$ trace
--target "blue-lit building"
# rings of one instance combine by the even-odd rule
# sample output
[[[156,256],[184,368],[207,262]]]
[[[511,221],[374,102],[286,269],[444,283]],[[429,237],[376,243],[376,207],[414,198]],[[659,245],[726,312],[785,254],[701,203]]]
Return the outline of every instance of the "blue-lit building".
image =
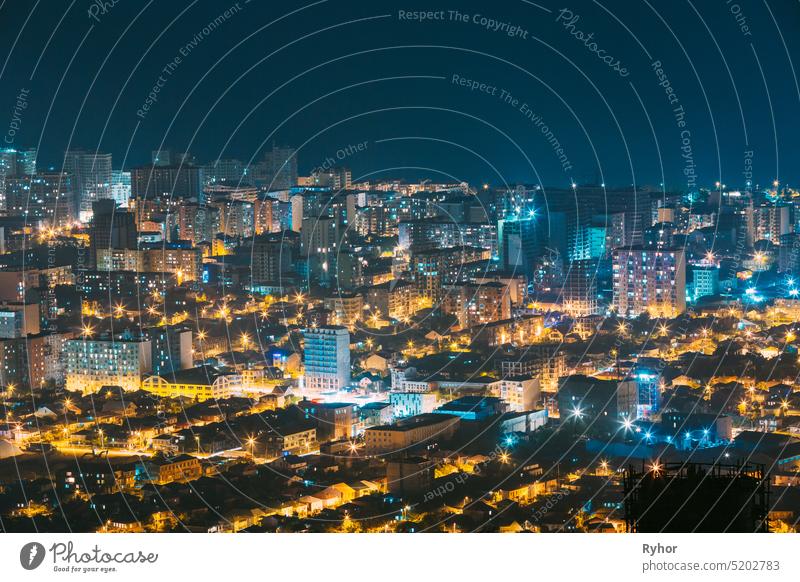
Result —
[[[436,414],[444,414],[457,416],[463,420],[483,420],[503,412],[504,405],[502,400],[495,397],[465,396],[449,402],[439,407],[432,412]]]
[[[645,444],[669,444],[681,450],[690,450],[698,448],[707,448],[727,444],[732,440],[732,420],[731,416],[679,412],[671,410],[665,410],[661,416],[660,422],[637,421],[635,431]]]
[[[305,386],[308,390],[321,392],[342,390],[351,383],[350,341],[350,335],[347,327],[333,326],[324,326],[304,330],[304,348]]]
[[[661,398],[660,381],[660,374],[656,371],[648,369],[636,369],[632,375],[632,379],[636,382],[638,395],[637,414],[637,418],[649,417],[659,411]]]

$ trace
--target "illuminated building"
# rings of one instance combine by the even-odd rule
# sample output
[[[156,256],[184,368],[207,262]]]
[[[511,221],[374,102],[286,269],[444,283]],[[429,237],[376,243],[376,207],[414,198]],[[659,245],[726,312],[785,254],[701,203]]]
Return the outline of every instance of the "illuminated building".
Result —
[[[335,441],[355,437],[354,424],[356,417],[354,413],[354,405],[347,403],[323,403],[304,400],[297,404],[305,413],[305,418],[316,423],[316,434],[318,442],[323,442],[331,440]]]
[[[169,273],[175,275],[179,285],[185,281],[200,281],[202,276],[202,250],[195,248],[189,248],[174,243],[167,245],[158,245],[154,248],[144,250],[144,257],[143,270],[149,272]]]
[[[540,242],[537,233],[536,216],[508,218],[498,222],[497,238],[498,242],[498,251],[501,268],[505,271],[516,273],[523,273],[529,277],[533,275],[532,268],[541,252]]]
[[[307,391],[318,392],[337,391],[346,387],[351,383],[350,344],[350,335],[346,327],[336,326],[317,327],[303,330],[304,340],[304,347],[305,387]]]
[[[200,401],[211,399],[225,399],[242,394],[242,382],[241,375],[231,372],[224,372],[212,366],[204,365],[198,367],[186,369],[161,375],[151,375],[141,382],[141,388],[158,396],[171,398],[182,397]]]
[[[456,416],[463,420],[484,420],[504,412],[505,406],[501,398],[481,396],[462,396],[446,403],[433,410],[433,414],[443,414]]]
[[[393,424],[369,428],[364,432],[366,454],[371,455],[381,454],[402,453],[413,446],[431,441],[445,440],[453,435],[460,421],[458,416],[447,414],[431,414],[418,415],[402,419]]]
[[[436,394],[428,392],[402,392],[394,391],[389,394],[393,417],[396,419],[428,413],[432,412],[435,409],[437,400]]]
[[[560,380],[557,398],[559,414],[563,422],[575,423],[577,429],[616,434],[626,426],[622,423],[633,421],[636,417],[639,400],[639,388],[635,381],[603,380],[581,375],[566,376]]]
[[[324,308],[331,311],[334,315],[333,324],[348,326],[355,324],[357,320],[365,320],[364,313],[364,299],[362,295],[350,293],[339,293],[332,297],[326,297],[323,302]]]
[[[145,335],[151,340],[152,362],[152,372],[157,375],[168,375],[183,369],[191,368],[193,363],[192,352],[192,330],[186,327],[165,325],[145,329]]]
[[[216,200],[211,204],[219,209],[220,225],[220,232],[224,234],[228,237],[237,238],[250,238],[254,235],[255,229],[255,220],[254,205],[252,202],[236,199],[230,199],[226,200]]]
[[[511,301],[507,286],[501,283],[492,281],[484,283],[470,282],[461,284],[456,286],[456,291],[459,303],[458,316],[459,322],[462,328],[467,328],[497,321],[510,319],[511,315]]]
[[[417,302],[418,296],[416,286],[408,281],[394,280],[367,288],[365,299],[370,308],[370,314],[375,313],[382,318],[388,317],[399,320],[413,315],[417,310]]]
[[[638,400],[637,417],[649,417],[656,413],[660,410],[661,398],[661,386],[660,388],[661,377],[659,373],[646,369],[637,369],[630,378],[636,382],[638,391]]]
[[[551,334],[559,332],[544,327],[544,317],[540,315],[524,315],[518,317],[481,324],[469,328],[468,332],[475,344],[493,347],[508,344],[522,346],[544,342],[552,340]]]
[[[66,151],[64,161],[63,170],[72,176],[73,186],[77,201],[77,210],[82,221],[87,221],[91,217],[92,205],[95,201],[112,198],[111,188],[112,182],[112,154],[102,153],[76,149]]]
[[[134,214],[118,208],[114,200],[102,199],[92,203],[92,218],[90,230],[90,262],[95,265],[97,261],[97,250],[102,249],[106,251],[121,249],[133,250],[137,248],[137,231]]]
[[[710,264],[690,265],[690,271],[692,279],[690,287],[690,293],[693,300],[695,301],[701,297],[717,295],[720,291],[719,270],[719,266]]]
[[[6,178],[24,175],[31,175],[36,173],[36,149],[24,150],[18,150],[11,148],[0,148],[0,210],[6,210],[6,194],[5,190],[6,182]]]
[[[583,317],[595,314],[598,310],[597,288],[598,265],[596,260],[590,259],[572,261],[567,269],[563,290],[563,310],[572,317]]]
[[[559,378],[567,374],[566,356],[558,344],[528,345],[515,356],[503,357],[500,361],[500,371],[503,377],[531,376],[539,379],[542,391],[553,393],[557,391]]]
[[[490,255],[490,250],[471,247],[454,247],[429,250],[413,253],[410,263],[410,269],[418,288],[419,293],[435,302],[440,300],[443,296],[442,285],[451,284],[486,272]]]
[[[746,213],[748,241],[749,246],[765,240],[776,245],[780,244],[781,237],[790,233],[791,227],[790,214],[791,208],[785,204],[765,204],[756,206],[749,206]]]
[[[437,219],[430,219],[403,221],[398,224],[398,246],[403,249],[415,251],[447,247],[453,247],[461,245],[495,250],[497,246],[497,236],[495,226],[487,223],[464,223],[454,222],[450,217],[441,217]],[[449,218],[445,222],[443,218]]]
[[[686,303],[686,268],[683,249],[648,249],[641,247],[625,248],[614,251],[613,270],[614,309],[623,317],[636,317],[647,312],[653,317],[661,317],[674,318],[685,311]]]
[[[28,335],[34,335],[40,332],[40,324],[41,320],[40,311],[40,307],[38,303],[30,303],[8,302],[0,302],[0,338],[7,339],[24,337]]]
[[[541,392],[539,379],[531,376],[518,376],[514,377],[505,377],[500,380],[498,390],[494,391],[497,396],[507,403],[509,411],[519,412],[532,410],[537,406]]]
[[[112,173],[112,178],[110,194],[110,198],[116,202],[118,206],[125,208],[128,206],[131,195],[131,174],[129,171],[115,170]]]
[[[6,208],[9,215],[25,216],[29,224],[34,224],[38,221],[49,227],[55,228],[70,225],[77,217],[75,194],[71,177],[68,173],[52,172],[21,176],[5,177]]]
[[[179,205],[178,214],[178,223],[179,235],[181,239],[191,241],[194,247],[203,242],[210,243],[220,231],[220,213],[218,208],[212,206],[202,205],[194,203],[187,203]]]
[[[141,461],[137,463],[135,480],[138,484],[152,483],[161,485],[176,482],[184,482],[198,479],[202,474],[202,466],[199,459],[187,454],[183,454],[175,457],[166,457],[156,456]]]
[[[159,165],[140,167],[131,169],[131,196],[136,199],[155,199],[162,198],[170,200],[178,200],[193,199],[201,204],[205,202],[205,196],[203,191],[204,177],[204,172],[202,168],[182,163],[173,165]]]
[[[207,184],[232,184],[237,185],[242,181],[244,174],[244,164],[239,159],[218,159],[213,162],[204,166],[204,178]]]
[[[275,285],[287,279],[291,279],[291,272],[293,263],[297,256],[298,236],[288,230],[287,232],[265,234],[254,237],[252,245],[252,252],[250,264],[251,268],[251,283],[254,288],[269,284]]]
[[[46,336],[34,335],[34,336],[0,339],[0,385],[5,386],[12,385],[29,388],[39,388],[47,377],[49,344]]]
[[[63,356],[65,363],[66,389],[88,393],[96,392],[104,386],[119,386],[126,390],[138,390],[141,386],[142,375],[151,372],[151,345],[149,340],[122,337],[118,338],[107,337],[94,339],[90,337],[83,337],[65,341]]]
[[[259,433],[256,440],[263,449],[265,456],[277,456],[287,453],[306,453],[315,448],[318,444],[316,423],[309,421],[299,421],[290,423],[281,423],[276,426],[271,426],[268,431]]]

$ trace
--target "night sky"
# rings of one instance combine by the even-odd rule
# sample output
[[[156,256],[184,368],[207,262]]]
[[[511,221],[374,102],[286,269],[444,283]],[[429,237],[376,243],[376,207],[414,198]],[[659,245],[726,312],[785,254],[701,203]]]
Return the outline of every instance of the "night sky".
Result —
[[[353,179],[394,177],[502,183],[524,182],[566,187],[570,182],[651,185],[680,189],[691,185],[686,173],[696,172],[696,185],[743,185],[750,151],[754,183],[799,182],[797,134],[800,90],[793,62],[800,65],[800,3],[792,1],[654,0],[444,2],[324,1],[317,2],[125,0],[109,1],[6,0],[0,4],[0,126],[7,147],[39,147],[41,165],[59,165],[68,146],[112,152],[116,168],[148,163],[151,150],[166,147],[195,154],[201,162],[225,156],[256,162],[273,142],[297,147],[301,174],[338,157],[353,170]],[[435,10],[439,19],[413,21],[408,13]],[[473,90],[454,81],[454,75],[484,85]],[[152,88],[158,87],[157,99],[144,111]],[[20,127],[10,136],[11,121]]]

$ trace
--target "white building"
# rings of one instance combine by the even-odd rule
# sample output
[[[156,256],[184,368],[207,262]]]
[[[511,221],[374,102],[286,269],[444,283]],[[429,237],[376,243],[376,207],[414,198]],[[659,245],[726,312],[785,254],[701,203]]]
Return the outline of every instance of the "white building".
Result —
[[[674,318],[684,312],[686,307],[686,267],[683,249],[654,249],[639,247],[614,250],[613,273],[614,308],[621,317],[636,317],[647,312],[653,317]]]
[[[66,389],[87,393],[96,391],[105,386],[119,386],[126,390],[140,390],[142,376],[151,371],[151,341],[140,339],[117,339],[105,338],[99,339],[79,338],[65,341],[63,354],[66,378]]]
[[[390,402],[392,406],[392,411],[395,419],[418,415],[431,412],[436,408],[437,398],[434,393],[412,392],[392,392],[390,395]]]
[[[539,379],[527,376],[505,378],[500,381],[497,396],[507,403],[509,411],[520,412],[534,409],[539,399],[541,391]]]
[[[341,390],[349,385],[351,381],[350,340],[350,334],[347,328],[338,326],[324,326],[316,328],[309,328],[304,331],[304,350],[305,384],[306,390],[314,392],[325,392]]]

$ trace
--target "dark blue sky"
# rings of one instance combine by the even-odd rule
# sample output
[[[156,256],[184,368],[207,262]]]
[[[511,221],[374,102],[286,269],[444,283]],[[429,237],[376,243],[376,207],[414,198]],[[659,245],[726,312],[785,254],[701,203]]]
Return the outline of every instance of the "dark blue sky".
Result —
[[[747,151],[752,151],[753,181],[798,183],[798,119],[800,92],[792,62],[800,64],[800,3],[746,0],[736,2],[691,0],[586,1],[408,2],[361,1],[277,2],[273,0],[176,2],[119,0],[102,11],[90,1],[11,0],[0,7],[0,43],[4,57],[0,78],[0,132],[7,136],[20,90],[28,91],[13,146],[40,146],[40,160],[53,165],[69,145],[113,152],[116,166],[143,164],[159,145],[193,152],[203,161],[217,157],[258,158],[272,141],[298,146],[301,173],[320,165],[350,145],[367,143],[359,152],[343,154],[354,175],[452,178],[495,183],[525,181],[559,186],[602,179],[609,185],[658,184],[663,178],[674,189],[687,186],[686,172],[696,172],[698,185],[743,183]],[[420,22],[399,18],[399,11],[444,10],[443,19]],[[146,113],[137,115],[162,75],[157,99]],[[474,91],[453,82],[453,75],[487,85]],[[490,30],[482,17],[498,21],[499,30]],[[618,61],[626,76],[600,59]],[[506,102],[500,96],[504,88],[518,101]],[[450,16],[455,8],[468,17],[466,22]],[[661,61],[663,76],[654,72],[653,61]]]

